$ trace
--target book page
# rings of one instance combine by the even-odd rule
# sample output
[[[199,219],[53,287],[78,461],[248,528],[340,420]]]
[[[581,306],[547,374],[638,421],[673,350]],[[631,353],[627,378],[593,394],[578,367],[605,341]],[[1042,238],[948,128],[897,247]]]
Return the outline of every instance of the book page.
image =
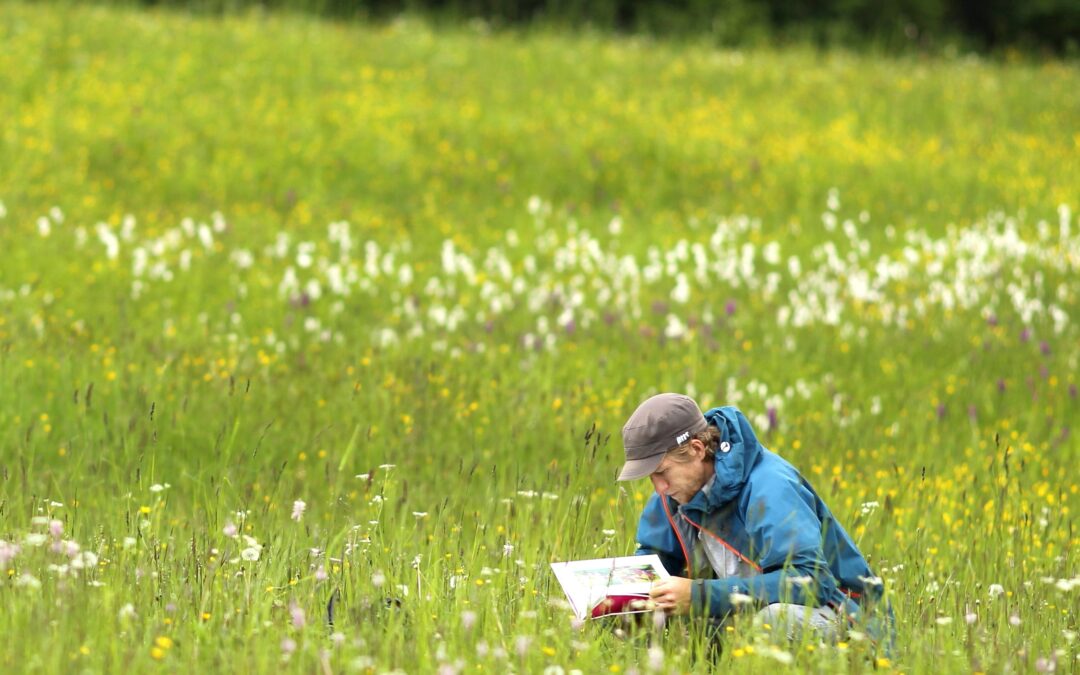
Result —
[[[550,563],[552,569],[563,588],[577,616],[583,619],[600,602],[609,596],[619,596],[638,595],[646,598],[654,581],[670,577],[656,555],[649,555]]]

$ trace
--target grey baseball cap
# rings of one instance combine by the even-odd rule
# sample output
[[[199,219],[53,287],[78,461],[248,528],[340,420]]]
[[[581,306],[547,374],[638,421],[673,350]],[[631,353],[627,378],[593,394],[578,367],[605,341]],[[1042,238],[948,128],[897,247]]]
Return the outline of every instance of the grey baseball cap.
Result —
[[[706,429],[707,423],[697,403],[688,396],[672,393],[662,393],[649,398],[636,409],[622,428],[622,436],[626,459],[617,480],[632,480],[648,476],[658,467],[666,453],[688,441],[692,435]]]

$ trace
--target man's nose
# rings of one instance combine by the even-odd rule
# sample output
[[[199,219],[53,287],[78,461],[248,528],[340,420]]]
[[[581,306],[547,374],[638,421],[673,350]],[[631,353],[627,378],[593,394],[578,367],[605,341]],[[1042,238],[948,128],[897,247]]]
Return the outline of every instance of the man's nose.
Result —
[[[660,495],[666,494],[666,490],[668,486],[667,482],[661,478],[654,476],[649,476],[654,486],[654,490]]]

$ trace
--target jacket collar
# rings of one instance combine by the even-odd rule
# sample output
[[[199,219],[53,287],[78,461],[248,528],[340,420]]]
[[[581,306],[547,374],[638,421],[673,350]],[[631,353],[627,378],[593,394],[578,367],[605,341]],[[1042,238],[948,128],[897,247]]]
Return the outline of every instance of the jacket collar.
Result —
[[[751,470],[760,457],[763,449],[745,416],[736,407],[726,406],[712,409],[705,413],[706,421],[720,429],[720,446],[716,453],[714,465],[715,474],[708,484],[708,489],[701,490],[688,502],[679,509],[684,512],[706,512],[714,510],[730,502],[738,496],[748,480]]]

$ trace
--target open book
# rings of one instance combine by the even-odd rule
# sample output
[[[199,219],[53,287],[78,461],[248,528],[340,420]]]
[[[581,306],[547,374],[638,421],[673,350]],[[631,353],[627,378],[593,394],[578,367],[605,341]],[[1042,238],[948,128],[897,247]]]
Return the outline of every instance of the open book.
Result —
[[[650,588],[653,582],[670,576],[656,555],[645,555],[551,563],[551,568],[559,581],[578,619],[594,618],[612,614],[627,614],[652,611],[651,605],[648,601]]]

